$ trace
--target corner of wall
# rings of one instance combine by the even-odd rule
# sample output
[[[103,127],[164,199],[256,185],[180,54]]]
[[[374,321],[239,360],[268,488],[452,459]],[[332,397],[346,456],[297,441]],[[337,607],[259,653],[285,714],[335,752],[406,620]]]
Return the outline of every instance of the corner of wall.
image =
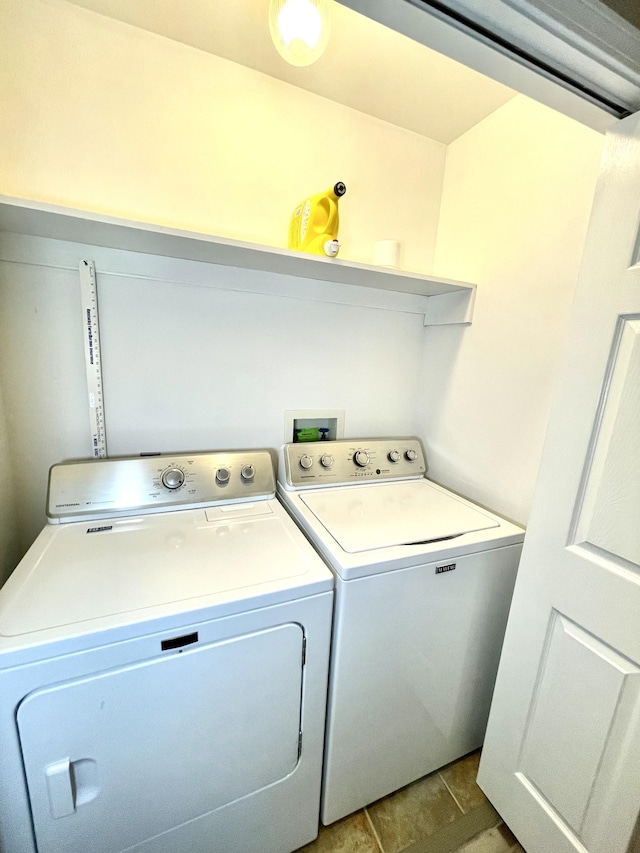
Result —
[[[463,330],[429,329],[425,337],[424,400],[421,410],[433,478],[508,517],[527,522],[559,360],[580,263],[600,161],[603,135],[522,95],[517,95],[447,147],[434,271],[479,284],[473,325]]]
[[[12,485],[14,479],[10,477],[5,480],[4,488],[0,492],[0,585],[6,580],[17,564],[20,554],[17,533],[17,516],[15,504],[15,492]],[[3,391],[0,384],[0,457],[11,465],[12,455],[9,443],[9,435],[5,415]]]

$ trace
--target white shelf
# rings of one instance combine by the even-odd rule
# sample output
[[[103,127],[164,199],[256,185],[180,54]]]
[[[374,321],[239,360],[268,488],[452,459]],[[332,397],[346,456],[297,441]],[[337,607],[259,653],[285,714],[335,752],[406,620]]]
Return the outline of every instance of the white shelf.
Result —
[[[470,323],[475,295],[475,285],[468,283],[403,271],[393,270],[342,260],[325,258],[273,247],[241,242],[219,237],[117,218],[40,203],[0,196],[0,230],[85,244],[279,274],[349,286],[424,297],[425,324]]]

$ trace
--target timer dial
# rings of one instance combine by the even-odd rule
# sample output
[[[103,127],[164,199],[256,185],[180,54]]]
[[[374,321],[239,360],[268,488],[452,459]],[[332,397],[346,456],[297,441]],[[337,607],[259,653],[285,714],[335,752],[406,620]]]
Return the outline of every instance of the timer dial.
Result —
[[[246,481],[250,481],[254,479],[255,473],[255,469],[253,465],[244,465],[241,470],[241,475],[242,479]]]
[[[417,458],[417,453],[414,449],[410,449],[405,452],[405,456],[408,461],[412,462],[416,460]]]
[[[313,458],[306,454],[300,458],[299,463],[302,468],[306,470],[310,469],[313,464]]]
[[[360,450],[355,452],[353,459],[356,464],[361,467],[365,467],[369,463],[370,459],[369,454],[365,451]]]
[[[227,467],[222,467],[217,470],[216,475],[216,479],[219,483],[224,484],[228,482],[230,478],[230,471]]]
[[[389,461],[393,463],[397,463],[400,459],[400,454],[397,450],[393,450],[388,453],[388,457]]]
[[[179,488],[184,484],[185,478],[185,474],[180,468],[174,467],[169,467],[162,472],[161,479],[163,485],[170,490],[174,490]]]

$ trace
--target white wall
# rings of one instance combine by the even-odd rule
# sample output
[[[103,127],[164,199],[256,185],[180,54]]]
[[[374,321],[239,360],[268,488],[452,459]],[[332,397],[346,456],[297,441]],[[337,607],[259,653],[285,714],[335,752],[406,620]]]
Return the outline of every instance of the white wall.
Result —
[[[562,346],[580,262],[603,141],[599,134],[520,95],[448,146],[435,271],[479,283],[474,325],[467,328],[435,328],[427,330],[425,349],[424,425],[432,477],[523,524],[527,521]]]
[[[446,153],[446,181],[437,240],[437,273],[480,283],[474,326],[423,330],[420,315],[297,298],[291,278],[285,288],[279,277],[6,236],[0,247],[0,379],[7,415],[7,436],[18,485],[16,499],[21,547],[27,547],[42,523],[47,467],[58,459],[89,455],[77,273],[78,258],[90,253],[99,267],[109,453],[280,445],[285,409],[345,408],[347,434],[417,433],[426,438],[432,477],[517,520],[526,521],[572,289],[576,278],[602,137],[519,96],[448,148],[212,56],[55,0],[5,0],[0,75],[0,192],[282,246],[291,208],[301,197],[343,179],[348,185],[340,222],[345,257],[370,261],[376,239],[397,237],[405,242],[405,266],[429,271],[433,259]]]
[[[10,461],[12,457],[9,442],[9,434],[7,426],[2,388],[0,384],[0,456],[4,461],[4,481],[0,493],[0,585],[14,567],[17,560],[21,554],[16,525],[17,515],[15,503],[15,492]]]
[[[446,146],[223,59],[58,0],[3,0],[0,51],[0,193],[275,246],[286,246],[290,214],[300,200],[343,180],[348,194],[340,201],[342,258],[371,262],[377,239],[403,239],[406,268],[431,272]]]
[[[20,544],[24,550],[42,527],[48,466],[64,459],[90,457],[91,450],[86,391],[78,265],[81,257],[93,258],[97,268],[108,448],[110,457],[149,451],[205,450],[238,447],[279,447],[285,439],[284,412],[291,409],[344,409],[346,435],[404,434],[416,431],[414,367],[420,365],[424,331],[422,314],[322,301],[340,290],[317,282],[6,234],[0,240],[0,382],[10,416],[7,432],[15,476]],[[372,295],[370,301],[384,303],[384,298]]]
[[[343,179],[348,193],[341,201],[341,257],[371,262],[377,239],[403,239],[405,266],[429,272],[433,262],[445,153],[445,146],[222,59],[57,0],[4,0],[0,57],[0,193],[272,245],[285,246],[290,212],[300,199]],[[213,449],[241,445],[278,447],[284,439],[284,409],[344,408],[349,434],[416,431],[415,398],[401,374],[402,363],[419,364],[423,332],[419,315],[300,301],[272,277],[94,251],[99,273],[109,454],[137,453],[143,450]],[[10,418],[8,437],[14,468],[20,471],[16,496],[21,547],[28,545],[42,524],[47,467],[58,459],[90,455],[76,264],[87,248],[5,237],[2,243],[0,377]],[[239,283],[255,295],[224,290]]]

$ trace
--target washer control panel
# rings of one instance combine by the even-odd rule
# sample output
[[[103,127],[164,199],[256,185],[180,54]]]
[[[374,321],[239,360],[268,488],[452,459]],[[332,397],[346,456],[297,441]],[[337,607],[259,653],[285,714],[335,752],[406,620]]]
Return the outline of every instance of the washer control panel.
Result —
[[[325,485],[339,485],[386,480],[411,479],[422,477],[426,474],[426,461],[421,442],[416,438],[399,438],[395,439],[373,439],[363,440],[343,439],[335,441],[304,442],[286,444],[282,449],[282,464],[280,470],[280,478],[286,488],[291,489]]]
[[[271,453],[265,450],[186,454],[159,454],[130,458],[102,459],[54,465],[50,470],[47,503],[47,514],[51,522],[74,521],[90,517],[108,517],[264,499],[275,497],[274,465]]]

